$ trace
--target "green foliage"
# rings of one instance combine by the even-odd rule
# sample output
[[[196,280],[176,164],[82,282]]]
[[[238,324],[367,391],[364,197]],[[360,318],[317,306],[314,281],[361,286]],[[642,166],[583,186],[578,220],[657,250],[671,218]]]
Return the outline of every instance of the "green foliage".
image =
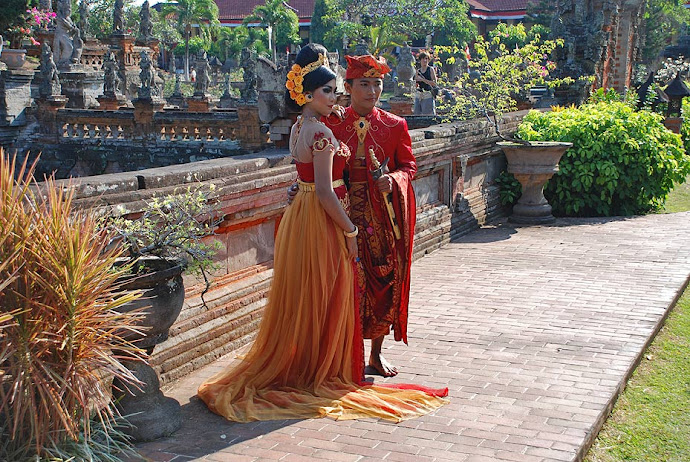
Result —
[[[507,48],[512,49],[516,47],[523,47],[528,43],[527,38],[528,38],[526,30],[523,24],[519,23],[514,25],[510,25],[500,22],[495,28],[488,33],[489,39],[492,42],[496,40],[505,45]]]
[[[136,219],[130,219],[120,211],[104,218],[102,225],[132,260],[145,256],[154,256],[162,258],[182,260],[188,270],[203,277],[209,287],[207,272],[216,268],[212,258],[218,247],[218,243],[210,244],[203,239],[213,234],[214,229],[223,219],[216,214],[216,209],[209,201],[209,194],[215,190],[215,185],[210,185],[207,191],[200,186],[189,187],[182,191],[175,190],[172,194],[160,197],[155,196],[146,202],[141,216]]]
[[[556,10],[556,0],[532,0],[527,3],[527,13],[530,18],[535,24],[534,26],[538,26],[547,30],[547,32]],[[543,37],[547,37],[548,33],[542,35]]]
[[[251,14],[246,17],[243,21],[245,25],[257,22],[268,29],[270,28],[270,36],[266,36],[270,39],[270,46],[268,46],[271,52],[273,62],[276,62],[277,52],[277,46],[285,47],[290,44],[299,43],[298,26],[298,19],[295,13],[286,7],[283,0],[266,0],[266,4],[256,6]]]
[[[20,25],[24,25],[24,12],[32,7],[39,7],[39,0],[4,0],[0,2],[0,35],[4,36],[6,40],[8,39],[7,34],[7,30],[14,26]]]
[[[327,12],[325,21],[333,27],[325,34],[324,41],[335,44],[337,49],[341,47],[344,39],[351,44],[357,43],[360,39],[368,40],[370,36],[370,28],[385,26],[392,36],[403,36],[407,39],[423,38],[430,34],[434,35],[436,43],[458,46],[470,40],[476,33],[476,29],[467,16],[468,6],[463,0],[401,0],[394,2],[385,1],[345,0],[330,0],[326,2]]]
[[[573,146],[564,155],[560,162],[560,170],[546,185],[545,194],[556,214],[572,216],[605,216],[642,214],[661,206],[676,182],[681,184],[690,173],[690,158],[684,154],[680,136],[672,133],[663,126],[661,116],[647,111],[636,111],[627,104],[619,102],[601,102],[576,108],[560,109],[547,113],[532,111],[524,118],[516,134],[524,140],[547,140],[572,142]]]
[[[286,51],[290,45],[295,45],[300,43],[301,41],[299,34],[299,20],[296,14],[291,10],[287,10],[284,21],[279,21],[276,25],[276,51],[282,53]]]
[[[111,351],[117,350],[130,357],[143,360],[144,353],[122,337],[135,330],[140,314],[118,312],[117,308],[141,296],[139,292],[117,293],[116,281],[126,269],[112,269],[119,252],[107,247],[108,240],[98,227],[94,211],[73,212],[73,189],[48,180],[40,187],[33,182],[33,167],[19,166],[0,151],[0,267],[0,383],[0,460],[40,460],[77,445],[93,447],[99,434],[115,434],[117,412],[111,400],[110,387],[105,377],[115,377],[131,385],[138,381]],[[79,460],[95,460],[79,458],[77,453],[69,454]],[[99,428],[91,427],[94,421],[101,423]]]
[[[173,44],[182,43],[183,39],[182,35],[173,21],[168,21],[164,14],[160,13],[154,9],[150,9],[153,25],[153,33],[155,37],[161,41],[161,46],[169,46],[167,44]]]
[[[502,171],[494,181],[499,187],[499,197],[502,205],[514,205],[520,197],[522,193],[522,187],[518,180],[510,173],[506,171]]]
[[[471,21],[468,14],[469,6],[464,0],[446,0],[435,9],[432,21],[433,29],[429,33],[433,33],[434,37],[433,42],[435,45],[460,47],[475,40],[478,34],[476,27]]]
[[[685,2],[678,0],[647,0],[644,11],[643,24],[644,31],[642,35],[644,38],[642,45],[642,58],[644,62],[652,64],[657,61],[663,48],[674,42],[675,37],[679,36],[682,26],[690,22],[690,11],[683,6]]]
[[[211,42],[205,38],[201,36],[195,36],[190,39],[188,45],[188,50],[191,57],[191,63],[195,62],[195,58],[201,50],[206,51],[210,48]],[[184,56],[187,51],[185,47],[175,47],[175,56]]]
[[[311,17],[311,26],[309,26],[309,37],[312,43],[319,43],[323,45],[328,49],[331,50],[324,42],[326,32],[332,24],[327,23],[325,16],[328,11],[326,4],[326,0],[316,0],[314,3],[314,12]]]
[[[90,3],[89,9],[88,24],[89,32],[99,39],[106,39],[112,34],[113,22],[113,12],[115,0],[95,0]],[[124,9],[124,19],[125,30],[134,31],[138,31],[139,16],[139,12],[136,6],[134,6],[132,0],[125,0]],[[77,8],[73,8],[73,12],[77,13]]]
[[[615,89],[610,88],[606,89],[600,87],[591,93],[587,101],[588,104],[606,103],[620,102],[625,104],[632,108],[636,108],[638,103],[638,96],[635,92],[631,90],[623,94],[618,93]]]
[[[212,0],[177,0],[176,2],[164,3],[161,9],[162,15],[167,18],[176,18],[178,30],[185,40],[185,74],[186,80],[189,80],[189,72],[190,56],[189,43],[192,37],[192,29],[194,25],[198,25],[202,36],[206,39],[210,41],[210,31],[219,25],[218,15],[219,13],[217,4]]]
[[[563,83],[571,83],[573,79],[549,79],[549,74],[555,67],[555,63],[547,59],[556,47],[564,45],[562,40],[541,42],[533,41],[522,47],[509,48],[496,36],[490,42],[479,37],[475,44],[475,54],[468,64],[471,70],[478,71],[479,76],[475,79],[473,73],[464,73],[457,82],[442,82],[442,85],[454,92],[456,98],[453,104],[439,107],[447,114],[447,119],[464,120],[480,116],[489,117],[498,133],[498,121],[504,113],[514,110],[517,105],[516,98],[519,93],[533,86],[540,84],[557,85]],[[435,47],[436,53],[445,53],[451,56],[447,61],[451,63],[459,50],[454,47]]]

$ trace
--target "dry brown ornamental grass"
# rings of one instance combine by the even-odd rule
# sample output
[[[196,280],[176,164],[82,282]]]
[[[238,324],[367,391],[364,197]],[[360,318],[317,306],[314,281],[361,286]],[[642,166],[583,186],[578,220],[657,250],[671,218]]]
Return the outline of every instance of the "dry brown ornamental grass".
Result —
[[[118,254],[116,250],[106,250],[107,238],[98,229],[94,214],[90,211],[72,212],[72,192],[57,187],[51,180],[47,181],[44,198],[31,194],[34,167],[20,166],[0,151],[0,295],[0,432],[4,432],[1,451],[14,451],[15,460],[32,455],[49,456],[51,448],[60,448],[66,441],[89,437],[91,418],[99,419],[107,429],[112,427],[117,412],[110,403],[110,389],[103,379],[104,375],[115,376],[131,384],[137,380],[120,362],[113,350],[141,357],[142,353],[122,338],[123,333],[133,329],[138,315],[122,314],[117,311],[118,307],[139,296],[135,293],[117,293],[116,280],[126,269],[113,270],[113,263]]]

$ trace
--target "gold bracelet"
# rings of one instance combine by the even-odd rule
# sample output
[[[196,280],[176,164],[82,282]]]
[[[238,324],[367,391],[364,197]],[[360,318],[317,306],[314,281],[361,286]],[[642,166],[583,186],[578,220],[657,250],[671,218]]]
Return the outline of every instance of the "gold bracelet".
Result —
[[[358,235],[358,228],[355,224],[355,227],[353,231],[347,232],[343,230],[343,233],[346,238],[355,237]]]

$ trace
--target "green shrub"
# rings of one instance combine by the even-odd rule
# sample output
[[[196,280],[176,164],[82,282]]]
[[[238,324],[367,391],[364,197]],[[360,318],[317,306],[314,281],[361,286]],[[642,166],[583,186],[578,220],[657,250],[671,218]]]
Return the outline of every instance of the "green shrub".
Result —
[[[575,144],[564,155],[560,163],[560,170],[546,185],[545,194],[556,214],[574,216],[605,216],[641,214],[662,206],[674,183],[682,183],[690,172],[690,158],[685,155],[680,136],[669,131],[662,125],[662,116],[646,111],[637,111],[622,102],[602,102],[594,104],[587,104],[577,108],[559,109],[546,113],[531,111],[523,120],[517,131],[517,136],[526,140],[542,140],[567,141]]]
[[[504,170],[498,175],[494,181],[499,187],[499,197],[502,205],[514,205],[520,197],[522,192],[522,187],[518,180],[510,173]]]

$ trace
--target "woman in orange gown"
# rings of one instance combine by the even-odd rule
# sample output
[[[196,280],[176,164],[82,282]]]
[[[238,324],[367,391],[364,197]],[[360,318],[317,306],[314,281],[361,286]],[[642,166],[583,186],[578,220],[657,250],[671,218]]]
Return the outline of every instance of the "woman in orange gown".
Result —
[[[328,66],[326,50],[320,45],[310,44],[301,50],[288,76],[288,103],[303,112],[291,132],[290,149],[297,167],[299,191],[281,220],[275,242],[273,281],[258,335],[247,355],[236,365],[216,375],[200,386],[198,395],[212,411],[233,421],[246,421],[324,417],[343,419],[378,417],[397,422],[431,412],[446,402],[447,389],[436,390],[414,385],[371,385],[363,382],[363,340],[355,292],[354,265],[358,262],[356,236],[358,231],[347,215],[349,203],[342,172],[352,155],[346,145],[338,142],[319,118],[330,114],[335,104],[335,76]]]

